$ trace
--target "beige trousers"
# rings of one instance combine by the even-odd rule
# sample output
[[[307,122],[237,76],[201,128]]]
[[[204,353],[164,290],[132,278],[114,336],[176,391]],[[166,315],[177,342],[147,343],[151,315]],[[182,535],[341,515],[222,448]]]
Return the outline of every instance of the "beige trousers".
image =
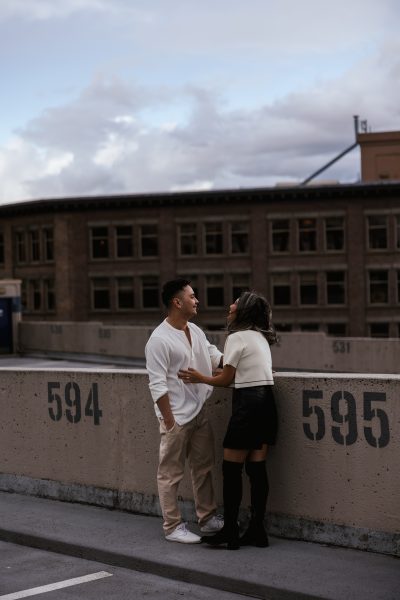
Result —
[[[185,463],[188,459],[192,483],[195,506],[199,524],[203,525],[215,512],[217,507],[215,500],[211,473],[214,463],[214,440],[212,430],[206,414],[205,406],[191,422],[181,426],[176,423],[171,431],[166,431],[164,421],[160,420],[160,428],[161,438],[160,442],[159,465],[157,478],[159,498],[164,521],[163,525],[165,536],[172,532],[182,521],[177,499],[178,486],[184,475]]]

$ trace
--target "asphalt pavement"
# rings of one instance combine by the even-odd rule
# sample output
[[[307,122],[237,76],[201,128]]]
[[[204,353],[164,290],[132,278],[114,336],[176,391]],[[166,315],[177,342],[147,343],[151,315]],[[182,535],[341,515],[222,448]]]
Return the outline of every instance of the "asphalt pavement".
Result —
[[[398,600],[400,596],[400,558],[379,554],[271,537],[269,548],[262,549],[246,547],[236,551],[229,551],[224,548],[212,548],[206,545],[190,545],[168,542],[163,538],[161,518],[157,518],[80,504],[63,502],[11,493],[0,492],[0,539],[9,542],[151,574],[173,580],[268,600],[284,600],[321,598],[332,600]],[[190,524],[192,531],[199,532],[196,524]]]

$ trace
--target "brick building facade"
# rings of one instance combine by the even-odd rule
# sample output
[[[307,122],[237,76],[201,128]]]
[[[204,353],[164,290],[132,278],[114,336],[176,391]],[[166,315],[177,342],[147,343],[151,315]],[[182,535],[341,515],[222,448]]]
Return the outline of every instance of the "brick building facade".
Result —
[[[256,288],[271,300],[275,322],[280,330],[324,331],[333,335],[399,337],[400,333],[400,182],[339,185],[113,196],[43,200],[0,206],[0,278],[22,279],[24,319],[31,320],[76,321],[99,321],[107,323],[156,324],[164,314],[160,301],[160,287],[163,281],[178,276],[190,277],[200,299],[199,323],[206,328],[220,328],[225,322],[226,306],[245,288]]]

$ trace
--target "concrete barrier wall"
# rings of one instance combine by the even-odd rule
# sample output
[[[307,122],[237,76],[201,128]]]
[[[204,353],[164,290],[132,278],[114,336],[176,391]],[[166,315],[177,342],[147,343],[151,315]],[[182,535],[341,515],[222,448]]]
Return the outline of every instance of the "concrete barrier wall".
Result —
[[[274,367],[279,369],[312,370],[366,373],[398,373],[400,362],[400,339],[348,338],[334,338],[321,333],[294,332],[279,334],[279,344],[272,347],[273,361]],[[138,360],[144,360],[144,347],[153,328],[138,326],[106,326],[96,322],[79,323],[67,323],[21,322],[19,332],[19,350],[26,353],[38,352],[56,356],[67,354],[87,355]],[[207,332],[209,339],[223,350],[225,336],[224,332]]]
[[[270,449],[268,464],[271,488],[269,503],[269,527],[272,534],[365,549],[397,555],[400,551],[400,480],[398,476],[398,460],[400,448],[400,377],[281,373],[276,375],[275,391],[278,404],[280,427],[277,445]],[[2,417],[0,424],[0,489],[114,507],[151,514],[160,514],[157,497],[156,476],[159,433],[144,371],[104,371],[91,369],[23,371],[9,368],[1,369],[0,404]],[[218,500],[222,505],[220,468],[222,453],[222,439],[230,412],[230,389],[214,391],[208,403],[216,439],[217,461],[215,477]],[[194,519],[191,487],[187,475],[180,489],[185,519]],[[246,516],[249,503],[248,486],[246,481],[242,517]]]

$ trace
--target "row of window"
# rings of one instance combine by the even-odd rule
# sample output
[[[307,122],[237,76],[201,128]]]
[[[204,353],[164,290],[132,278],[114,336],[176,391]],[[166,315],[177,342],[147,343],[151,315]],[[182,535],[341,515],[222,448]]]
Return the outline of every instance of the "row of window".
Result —
[[[309,217],[295,218],[269,218],[270,236],[270,250],[272,254],[279,254],[325,252],[344,252],[346,247],[345,230],[345,220],[342,215],[320,218]],[[177,253],[182,257],[230,255],[248,255],[250,248],[250,233],[248,221],[216,221],[210,222],[187,222],[177,224]],[[90,259],[106,259],[153,258],[159,256],[159,247],[158,226],[154,222],[140,224],[98,225],[89,226]],[[15,252],[17,263],[31,263],[54,261],[54,235],[52,226],[45,226],[14,231]],[[367,249],[377,251],[400,249],[400,215],[370,215],[366,217],[367,241]],[[0,231],[0,263],[4,261],[4,238]]]
[[[310,271],[294,273],[288,272],[270,274],[271,303],[275,307],[311,306],[320,305],[345,305],[347,301],[347,272],[340,270],[322,272]],[[91,288],[91,310],[111,310],[158,309],[160,305],[160,285],[158,276],[148,275],[139,277],[126,276],[114,277],[102,276],[90,278]],[[190,280],[197,296],[201,290],[199,301],[208,308],[224,308],[243,291],[251,288],[250,273],[236,273],[228,276],[223,274],[197,275],[184,275]],[[368,304],[373,305],[380,305],[400,303],[400,270],[381,269],[368,271]],[[22,291],[24,308],[29,311],[55,310],[55,301],[54,280],[50,278],[24,280]]]
[[[296,273],[278,273],[271,275],[271,289],[272,295],[271,299],[274,306],[292,306],[296,304],[294,297],[294,291],[298,286],[298,305],[319,305],[323,304],[334,305],[343,305],[347,302],[346,298],[347,292],[346,271],[335,270],[324,272],[309,271]],[[368,304],[386,304],[400,303],[400,270],[380,269],[375,269],[367,271]]]

